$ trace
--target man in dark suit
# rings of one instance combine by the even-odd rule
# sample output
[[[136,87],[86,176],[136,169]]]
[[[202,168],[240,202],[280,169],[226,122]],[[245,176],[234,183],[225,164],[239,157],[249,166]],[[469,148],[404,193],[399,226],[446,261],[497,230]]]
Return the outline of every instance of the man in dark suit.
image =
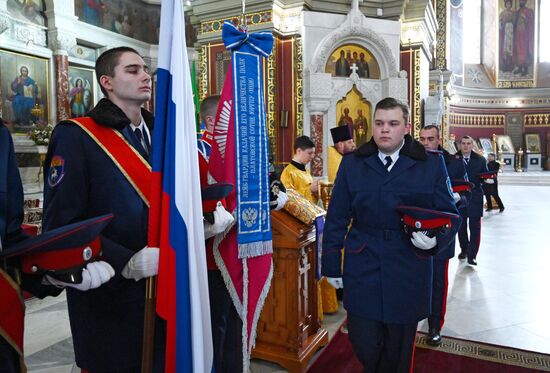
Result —
[[[447,246],[456,231],[454,226],[432,237],[420,232],[412,233],[412,240],[403,233],[402,217],[395,208],[400,205],[410,205],[457,214],[443,160],[440,154],[426,152],[423,146],[408,135],[410,128],[408,106],[392,98],[385,98],[376,105],[374,117],[373,138],[354,152],[344,156],[339,169],[328,209],[323,238],[322,273],[334,287],[345,286],[344,305],[348,313],[349,336],[355,353],[364,366],[365,372],[410,372],[417,323],[430,314],[433,264],[430,255]],[[345,252],[344,268],[342,272],[342,246]]]
[[[481,218],[483,214],[483,189],[480,174],[488,171],[485,158],[478,154],[472,151],[473,147],[473,138],[469,136],[463,136],[460,143],[461,150],[456,154],[463,156],[469,181],[475,185],[472,191],[472,196],[467,208],[461,211],[462,222],[458,233],[461,252],[458,256],[459,259],[467,259],[469,265],[473,266],[477,265],[477,256],[479,248],[481,235]]]
[[[484,189],[487,205],[486,211],[491,211],[493,207],[491,197],[494,198],[499,208],[499,212],[504,212],[504,206],[498,192],[498,181],[497,176],[500,168],[500,164],[495,160],[495,156],[492,152],[488,156],[488,161],[487,166],[489,171],[495,171],[497,172],[492,180],[495,181],[491,184],[485,183]]]

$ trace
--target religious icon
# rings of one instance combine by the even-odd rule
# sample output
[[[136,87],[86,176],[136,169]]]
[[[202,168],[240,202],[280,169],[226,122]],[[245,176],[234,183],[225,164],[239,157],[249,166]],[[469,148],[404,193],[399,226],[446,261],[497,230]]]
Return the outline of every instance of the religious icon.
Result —
[[[361,78],[365,78],[380,79],[380,71],[378,63],[370,51],[360,45],[352,44],[348,44],[339,47],[333,51],[328,60],[325,67],[325,72],[330,73],[336,77],[348,77],[354,72]]]
[[[535,4],[534,0],[499,0],[499,7],[500,10],[498,22],[499,30],[498,60],[499,66],[498,87],[505,88],[524,88],[534,86],[533,74],[534,68],[535,20]]]
[[[16,132],[27,132],[32,124],[40,120],[48,120],[48,60],[43,58],[36,57],[0,50],[0,92],[3,92],[2,113],[2,117],[8,122],[14,122]]]
[[[343,111],[338,122],[338,126],[347,126],[350,132],[351,137],[353,138],[354,134],[354,125],[353,120],[349,114],[350,111],[348,107],[344,107]]]
[[[479,140],[473,139],[472,146],[473,144],[472,149],[473,151],[481,155],[483,155],[483,150],[481,144]]]
[[[502,152],[503,153],[514,153],[515,151],[511,139],[508,135],[497,135],[497,143],[498,151]]]
[[[69,95],[71,118],[80,117],[85,115],[94,105],[94,91],[93,87],[94,79],[94,70],[71,66],[69,68]]]
[[[362,95],[355,86],[354,86],[343,99],[337,102],[336,107],[334,121],[334,125],[341,126],[347,126],[351,137],[353,139],[357,146],[360,146],[369,140],[372,132],[368,125],[370,120],[372,120],[372,111],[370,103],[364,99]]]
[[[512,9],[512,0],[505,0],[504,3],[505,9],[500,12],[499,19],[499,38],[500,68],[503,71],[513,71],[513,62],[512,62],[514,38],[514,19],[515,13]]]
[[[11,89],[12,93],[10,97],[12,104],[15,122],[21,124],[26,125],[37,119],[32,116],[31,111],[34,107],[37,100],[38,86],[34,80],[29,75],[29,68],[23,64],[19,70],[20,74],[11,82]]]
[[[350,75],[350,65],[348,60],[346,59],[344,50],[341,50],[339,59],[336,61],[335,66],[335,76],[346,76],[346,77]]]
[[[367,118],[363,114],[363,109],[357,109],[357,117],[354,122],[353,126],[354,130],[354,141],[356,144],[356,146],[360,146],[367,142],[367,138],[368,124]]]
[[[530,153],[540,153],[541,151],[541,144],[539,134],[533,133],[535,134],[525,134],[525,137],[526,151]]]
[[[488,138],[481,138],[479,139],[480,141],[481,147],[486,154],[493,153],[495,153],[494,152],[491,140]]]

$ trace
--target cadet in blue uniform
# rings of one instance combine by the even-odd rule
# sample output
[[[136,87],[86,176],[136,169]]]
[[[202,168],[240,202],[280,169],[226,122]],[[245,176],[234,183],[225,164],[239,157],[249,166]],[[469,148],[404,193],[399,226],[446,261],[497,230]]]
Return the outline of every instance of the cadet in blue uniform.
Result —
[[[469,136],[463,136],[459,145],[461,149],[457,154],[462,156],[466,167],[468,178],[475,186],[472,192],[472,196],[467,208],[460,211],[462,217],[462,221],[458,235],[461,252],[458,256],[459,259],[467,259],[469,265],[477,265],[476,259],[479,248],[481,236],[481,218],[483,214],[483,195],[484,195],[480,173],[488,171],[486,161],[484,157],[472,151],[473,147],[473,139]]]
[[[76,360],[78,366],[91,372],[140,372],[142,347],[145,288],[145,279],[158,273],[158,248],[147,248],[148,207],[133,185],[106,152],[118,150],[107,145],[101,146],[77,124],[67,121],[58,124],[53,133],[44,168],[45,182],[43,228],[47,230],[89,217],[110,213],[114,213],[114,218],[102,234],[103,258],[112,265],[116,272],[115,277],[101,288],[85,293],[68,290],[67,299]],[[88,115],[96,124],[122,136],[130,145],[129,152],[135,154],[132,148],[144,159],[148,160],[150,133],[154,120],[151,113],[140,107],[151,98],[151,78],[148,68],[138,53],[131,48],[121,47],[105,51],[96,62],[96,75],[102,91],[107,98],[101,100]],[[155,372],[164,370],[163,355],[165,326],[158,318],[155,333]]]
[[[322,265],[322,273],[334,287],[342,286],[341,247],[346,251],[343,271],[344,305],[348,313],[349,337],[355,352],[367,372],[410,372],[417,322],[430,315],[432,279],[432,254],[441,248],[446,248],[456,228],[444,230],[433,238],[416,231],[411,239],[403,233],[401,216],[395,208],[399,205],[409,205],[456,214],[456,210],[442,157],[438,154],[428,154],[422,145],[409,136],[409,111],[407,106],[392,98],[385,98],[377,104],[374,115],[373,138],[351,154],[344,156],[338,172],[327,214],[324,231]],[[420,256],[417,251],[427,253]]]
[[[66,285],[84,291],[99,286],[110,279],[114,272],[106,262],[95,262],[92,268],[88,267],[88,271],[82,272],[82,282],[70,284],[56,280],[48,275],[44,278],[43,274],[26,274],[21,269],[24,255],[30,258],[32,252],[20,253],[13,246],[28,238],[21,230],[21,224],[23,220],[23,190],[20,175],[16,163],[12,138],[8,130],[0,119],[0,288],[2,288],[2,302],[0,302],[0,353],[0,371],[4,373],[13,373],[25,371],[23,362],[22,349],[24,306],[20,297],[21,287],[40,298],[50,295],[58,295]],[[52,251],[52,255],[62,255],[62,253]],[[58,264],[64,262],[62,257]],[[40,262],[37,260],[32,264]]]
[[[20,177],[15,158],[13,143],[10,133],[0,120],[0,253],[5,247],[26,237],[21,231],[21,224],[23,220],[23,190]],[[19,355],[12,345],[5,340],[2,333],[0,335],[0,367],[2,372],[10,373],[20,372],[19,359]],[[7,263],[0,263],[0,271],[6,270]],[[0,302],[0,310],[9,305],[3,302]]]
[[[439,345],[442,340],[440,332],[443,326],[445,313],[448,283],[448,263],[455,253],[455,235],[446,249],[440,250],[438,254],[434,256],[434,266],[432,296],[432,312],[428,318],[429,332],[427,340],[428,344],[435,346]],[[419,139],[423,146],[430,151],[437,151],[441,152],[444,158],[448,174],[451,180],[467,180],[467,176],[463,160],[460,155],[452,155],[442,148],[439,127],[433,125],[429,125],[421,128]],[[461,208],[459,193],[453,193],[454,200],[457,204],[457,208]]]

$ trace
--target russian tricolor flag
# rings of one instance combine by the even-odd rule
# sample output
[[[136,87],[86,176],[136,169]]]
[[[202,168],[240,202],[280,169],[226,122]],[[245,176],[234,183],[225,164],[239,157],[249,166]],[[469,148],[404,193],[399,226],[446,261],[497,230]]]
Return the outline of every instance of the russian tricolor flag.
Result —
[[[160,247],[160,257],[157,292],[157,314],[167,321],[166,372],[211,372],[213,365],[213,357],[202,211],[196,140],[195,110],[185,38],[184,7],[182,0],[162,0],[158,69],[155,110],[155,121],[152,162],[153,182],[150,213],[149,246]]]

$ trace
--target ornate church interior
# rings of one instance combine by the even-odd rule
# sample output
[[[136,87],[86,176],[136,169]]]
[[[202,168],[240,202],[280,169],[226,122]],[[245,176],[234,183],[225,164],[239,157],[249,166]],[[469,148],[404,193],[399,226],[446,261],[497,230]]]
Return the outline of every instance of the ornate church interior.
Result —
[[[445,324],[441,330],[443,343],[436,347],[426,345],[428,321],[419,322],[414,372],[505,372],[550,371],[550,300],[544,295],[549,278],[546,262],[550,261],[545,213],[550,207],[550,25],[550,0],[209,0],[185,0],[185,35],[191,75],[199,101],[221,93],[227,72],[231,69],[231,55],[222,42],[223,21],[246,24],[250,33],[265,31],[273,33],[274,49],[264,63],[264,92],[269,158],[278,173],[293,160],[295,139],[306,134],[315,144],[312,160],[307,168],[314,180],[320,181],[320,199],[316,207],[324,214],[330,200],[329,173],[329,149],[335,145],[330,130],[345,125],[358,148],[372,139],[375,104],[390,96],[410,105],[410,135],[417,140],[423,126],[434,125],[441,131],[442,147],[452,155],[460,151],[462,137],[473,137],[473,151],[487,159],[491,154],[499,165],[499,192],[507,210],[483,206],[479,265],[471,266],[455,257],[449,260]],[[0,116],[11,132],[25,196],[24,224],[41,231],[44,179],[43,168],[51,132],[59,121],[86,115],[103,96],[94,69],[96,58],[112,47],[129,46],[138,51],[153,73],[153,93],[145,108],[154,113],[157,93],[154,89],[159,56],[160,0],[0,0]],[[313,220],[298,220],[287,208],[272,212],[274,274],[270,291],[259,319],[249,372],[355,372],[357,368],[340,365],[320,367],[314,364],[345,331],[346,312],[341,300],[329,313],[320,298],[325,294],[317,279],[316,229]],[[80,373],[75,362],[65,293],[55,297],[25,299],[25,363],[29,373]],[[451,357],[447,360],[427,353],[438,350]]]

